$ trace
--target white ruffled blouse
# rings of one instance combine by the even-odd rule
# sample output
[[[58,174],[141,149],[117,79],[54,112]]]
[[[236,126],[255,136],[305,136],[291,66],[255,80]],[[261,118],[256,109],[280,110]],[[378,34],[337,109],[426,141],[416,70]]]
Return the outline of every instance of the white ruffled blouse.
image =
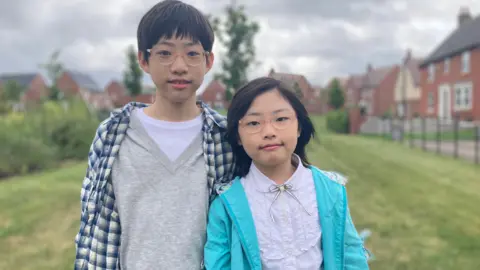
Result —
[[[249,173],[241,181],[247,196],[257,231],[263,270],[296,270],[300,269],[311,270],[321,269],[323,258],[321,248],[321,233],[314,182],[311,172],[300,163],[292,176],[286,183],[291,194],[285,191],[280,192],[275,182],[267,177],[252,163]],[[274,199],[279,192],[277,199]]]

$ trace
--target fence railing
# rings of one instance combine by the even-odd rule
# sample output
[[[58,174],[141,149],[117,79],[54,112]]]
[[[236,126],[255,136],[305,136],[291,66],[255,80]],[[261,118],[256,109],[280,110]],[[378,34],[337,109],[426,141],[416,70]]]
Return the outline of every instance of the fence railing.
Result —
[[[466,159],[474,162],[480,164],[480,122],[464,121],[457,117],[449,118],[428,118],[418,117],[411,119],[392,118],[382,119],[378,118],[374,120],[369,119],[370,123],[370,132],[364,130],[362,133],[371,133],[376,130],[377,135],[381,135],[382,137],[405,143],[412,147],[419,147],[426,151],[434,152],[438,154],[454,156],[452,157]]]

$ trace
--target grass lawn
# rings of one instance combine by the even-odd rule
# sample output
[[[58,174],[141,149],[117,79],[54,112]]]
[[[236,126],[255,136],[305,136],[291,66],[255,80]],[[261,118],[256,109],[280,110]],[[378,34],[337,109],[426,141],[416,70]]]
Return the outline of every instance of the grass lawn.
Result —
[[[373,234],[367,241],[367,247],[374,253],[376,260],[371,263],[371,269],[405,270],[446,269],[480,270],[480,209],[480,166],[402,146],[392,142],[357,136],[339,136],[320,132],[319,143],[311,143],[309,152],[311,161],[320,168],[342,172],[349,177],[348,189],[351,211],[358,230],[365,228],[372,230]],[[72,269],[74,257],[74,238],[78,228],[80,188],[85,169],[85,162],[57,170],[0,182],[0,269]]]

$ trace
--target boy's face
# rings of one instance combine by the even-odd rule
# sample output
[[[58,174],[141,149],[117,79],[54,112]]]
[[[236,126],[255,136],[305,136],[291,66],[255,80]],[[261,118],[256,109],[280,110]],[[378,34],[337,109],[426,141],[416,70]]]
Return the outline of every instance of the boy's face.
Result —
[[[287,100],[276,90],[261,94],[255,98],[245,115],[240,121],[238,130],[240,142],[246,153],[250,156],[258,168],[272,168],[290,161],[297,144],[299,133],[298,123],[295,111]]]
[[[141,68],[150,75],[157,89],[160,96],[171,103],[183,103],[196,96],[196,91],[202,83],[205,75],[212,67],[214,58],[213,53],[209,53],[205,52],[203,46],[199,43],[193,43],[192,39],[188,38],[176,38],[175,35],[170,39],[161,38],[158,43],[151,48],[148,62],[144,60],[143,53],[138,52],[138,58]]]

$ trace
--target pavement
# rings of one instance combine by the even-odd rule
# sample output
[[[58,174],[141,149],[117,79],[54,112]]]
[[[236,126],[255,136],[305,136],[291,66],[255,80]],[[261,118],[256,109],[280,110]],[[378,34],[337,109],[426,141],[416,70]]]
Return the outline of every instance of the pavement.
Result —
[[[458,153],[458,157],[474,162],[476,161],[480,163],[480,142],[477,149],[476,148],[475,141],[457,141]],[[437,144],[437,141],[425,141],[425,150],[432,152],[437,152],[438,150],[440,154],[451,156],[455,155],[455,141],[439,141]],[[424,146],[422,140],[413,140],[412,142],[413,146],[421,148]],[[405,142],[406,146],[410,144],[410,140],[406,140]]]

